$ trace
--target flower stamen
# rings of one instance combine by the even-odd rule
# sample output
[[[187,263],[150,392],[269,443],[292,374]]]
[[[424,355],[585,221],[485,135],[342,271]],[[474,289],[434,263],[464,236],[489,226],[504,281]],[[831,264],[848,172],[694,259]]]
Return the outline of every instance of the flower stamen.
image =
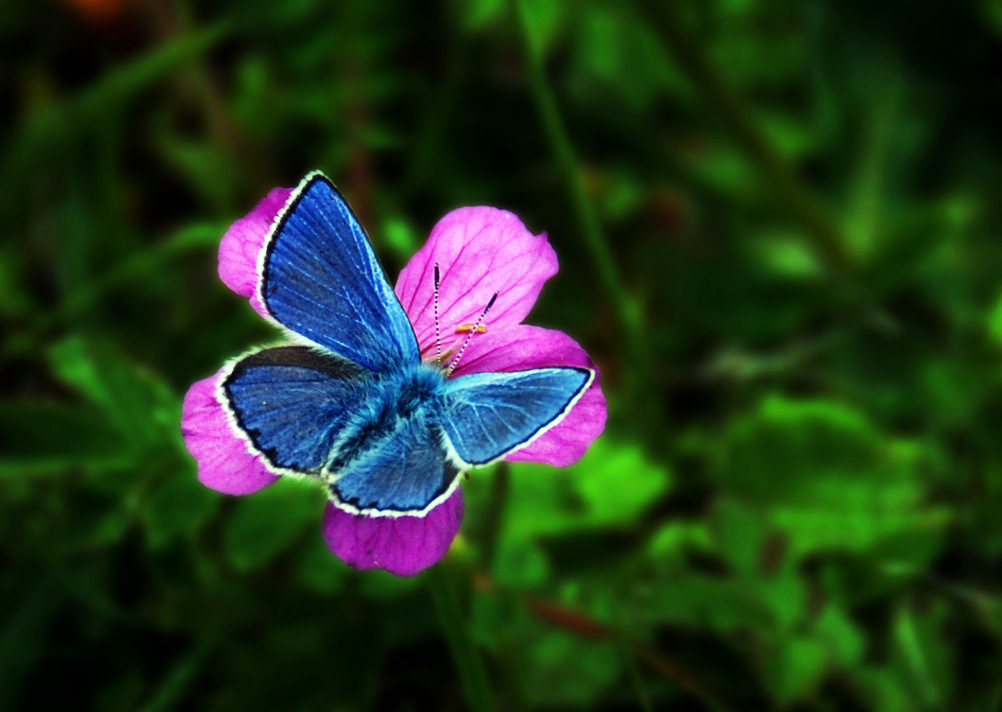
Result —
[[[446,377],[449,377],[456,369],[464,352],[471,340],[474,334],[486,332],[486,326],[481,332],[480,328],[483,320],[489,310],[495,302],[499,293],[494,293],[479,317],[477,321],[469,331],[469,335],[464,342],[457,355],[450,365],[446,373]],[[459,327],[456,331],[459,332]]]
[[[464,322],[455,327],[455,333],[468,333],[472,332],[479,333],[486,333],[488,329],[486,324],[476,324],[469,322]]]

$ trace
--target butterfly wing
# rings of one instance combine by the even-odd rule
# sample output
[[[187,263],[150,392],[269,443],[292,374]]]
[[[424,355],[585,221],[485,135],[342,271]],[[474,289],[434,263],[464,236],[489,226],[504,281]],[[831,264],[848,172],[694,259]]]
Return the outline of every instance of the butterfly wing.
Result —
[[[270,469],[281,474],[319,474],[335,455],[335,443],[372,376],[370,372],[350,362],[332,357],[303,346],[287,346],[263,349],[236,360],[219,383],[218,394],[230,413],[231,420],[248,444],[250,450],[262,456]]]
[[[526,444],[559,422],[587,389],[594,377],[594,372],[588,369],[572,367],[553,367],[510,372],[490,372],[465,375],[445,381],[441,424],[459,460],[466,465],[485,465]]]
[[[343,357],[374,371],[386,372],[402,362],[415,362],[420,359],[417,341],[407,317],[372,250],[364,231],[345,200],[326,177],[313,172],[303,180],[279,215],[265,243],[258,287],[260,298],[273,318],[287,328]]]
[[[414,417],[396,422],[397,427],[374,447],[347,463],[343,471],[330,486],[331,495],[342,508],[373,515],[400,514],[424,514],[453,493],[461,471],[449,459],[443,446],[440,432],[432,425],[428,417]]]

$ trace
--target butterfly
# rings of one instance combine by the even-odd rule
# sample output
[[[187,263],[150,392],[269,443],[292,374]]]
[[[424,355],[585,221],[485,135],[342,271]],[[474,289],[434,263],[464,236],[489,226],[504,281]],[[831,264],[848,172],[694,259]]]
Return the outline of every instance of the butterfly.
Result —
[[[448,366],[440,361],[423,362],[416,335],[379,262],[362,226],[341,194],[325,175],[315,171],[302,180],[277,216],[259,254],[257,295],[269,318],[289,334],[290,344],[258,349],[228,363],[216,385],[216,397],[223,405],[232,429],[274,474],[319,479],[333,504],[346,512],[370,516],[423,516],[450,496],[470,468],[487,465],[530,443],[562,419],[591,385],[596,372],[584,367],[552,367],[452,376],[462,349]],[[467,341],[483,331],[478,324],[469,327]],[[436,295],[439,275],[435,268]]]

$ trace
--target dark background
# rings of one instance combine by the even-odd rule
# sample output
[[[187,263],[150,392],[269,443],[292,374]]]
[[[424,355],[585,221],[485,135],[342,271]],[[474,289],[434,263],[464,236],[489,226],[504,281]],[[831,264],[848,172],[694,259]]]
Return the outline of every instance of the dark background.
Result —
[[[1002,201],[1002,7],[996,2],[690,0],[675,2],[186,2],[110,0],[7,1],[0,10],[0,332],[0,708],[118,710],[920,710],[1002,709]],[[313,167],[330,174],[356,208],[390,274],[394,276],[440,216],[460,204],[505,206],[548,235],[562,262],[530,320],[574,335],[600,365],[611,411],[606,432],[581,463],[565,470],[517,463],[471,473],[463,530],[443,564],[415,579],[350,570],[328,553],[319,533],[323,494],[284,482],[246,499],[222,496],[199,485],[178,431],[181,397],[190,383],[275,333],[216,278],[216,248],[225,228],[275,185],[292,186]]]

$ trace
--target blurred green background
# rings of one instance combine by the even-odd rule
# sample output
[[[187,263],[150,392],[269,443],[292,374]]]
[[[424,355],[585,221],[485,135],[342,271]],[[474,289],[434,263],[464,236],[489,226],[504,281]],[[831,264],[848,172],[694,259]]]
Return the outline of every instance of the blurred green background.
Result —
[[[0,11],[3,134],[0,138],[0,709],[177,710],[1002,710],[1002,700],[1002,29],[1002,6],[993,0],[954,3],[710,0],[607,2],[170,2],[166,0],[8,0]],[[599,363],[610,407],[609,428],[581,463],[565,470],[517,463],[471,473],[463,529],[445,562],[416,579],[350,570],[329,554],[319,534],[322,493],[284,482],[246,499],[222,496],[199,485],[178,431],[181,398],[188,385],[250,346],[275,340],[271,329],[216,279],[216,244],[228,225],[276,185],[292,186],[312,167],[326,170],[354,205],[392,277],[442,214],[459,205],[492,204],[516,211],[534,232],[547,231],[562,263],[530,319],[575,335]]]

